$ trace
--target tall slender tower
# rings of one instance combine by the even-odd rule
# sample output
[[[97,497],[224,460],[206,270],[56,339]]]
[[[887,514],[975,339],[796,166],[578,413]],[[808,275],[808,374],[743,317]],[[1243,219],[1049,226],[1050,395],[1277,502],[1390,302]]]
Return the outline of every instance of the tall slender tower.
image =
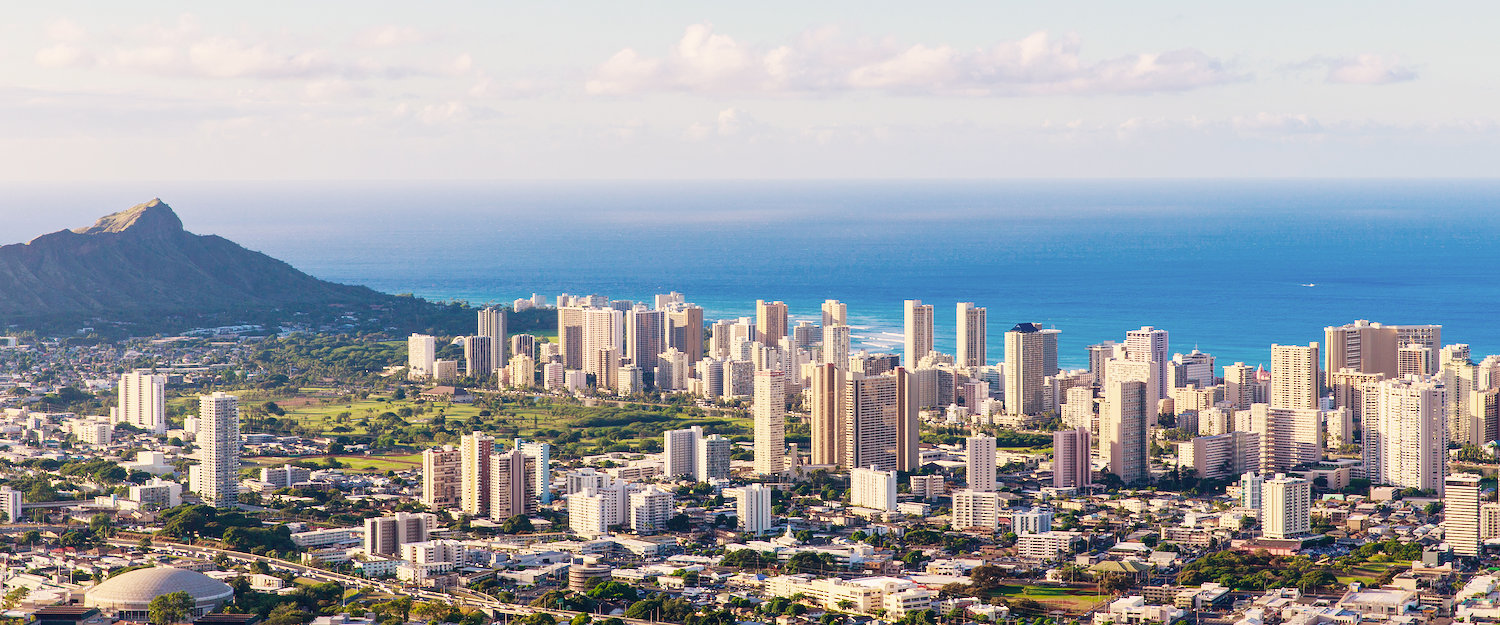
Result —
[[[844,414],[842,407],[844,375],[843,371],[829,362],[813,367],[809,396],[810,401],[811,461],[813,465],[838,465],[844,456],[839,449],[844,438],[841,433]]]
[[[561,350],[563,364],[566,369],[577,370],[583,369],[585,361],[584,338],[585,314],[588,308],[573,306],[567,306],[558,308],[558,339]]]
[[[430,509],[436,510],[456,507],[460,502],[462,457],[460,451],[450,446],[437,448],[430,448],[423,451],[423,470],[422,474],[423,484],[421,502]]]
[[[1480,475],[1468,473],[1449,475],[1445,481],[1443,513],[1444,537],[1446,541],[1452,548],[1455,555],[1473,557],[1477,557],[1481,551],[1480,528]]]
[[[955,363],[965,367],[979,367],[984,366],[986,359],[987,329],[987,308],[977,307],[971,302],[962,302],[957,304],[956,318],[957,324],[957,349]]]
[[[933,320],[933,306],[924,304],[919,300],[906,300],[904,304],[904,321],[905,335],[903,364],[909,368],[915,368],[920,359],[933,350],[934,341]]]
[[[1101,412],[1100,429],[1100,453],[1108,460],[1108,471],[1116,475],[1126,484],[1137,483],[1148,479],[1147,406],[1148,391],[1146,382],[1132,380],[1106,379],[1104,391],[1104,407]]]
[[[1320,383],[1319,364],[1319,344],[1315,342],[1307,346],[1272,344],[1272,371],[1270,405],[1274,408],[1301,409],[1317,409]]]
[[[1042,385],[1045,377],[1046,345],[1041,327],[1034,323],[1019,323],[1005,334],[1005,390],[1004,397],[1006,413],[1016,415],[1040,414],[1043,407]]]
[[[780,370],[756,371],[754,381],[754,472],[761,475],[781,475],[784,470],[785,438],[785,409],[784,376]]]
[[[966,476],[969,490],[983,492],[991,492],[996,490],[997,481],[996,438],[985,435],[976,435],[966,438]]]
[[[1079,488],[1087,486],[1091,483],[1091,471],[1090,454],[1091,440],[1090,431],[1086,426],[1074,429],[1054,432],[1053,486],[1057,488]]]
[[[507,326],[505,309],[491,306],[479,310],[477,314],[478,319],[477,336],[489,337],[489,355],[488,360],[491,369],[502,366],[507,361]],[[482,375],[488,375],[490,370],[483,370]],[[469,375],[474,376],[476,372],[470,371]]]
[[[435,338],[429,335],[417,334],[411,334],[408,340],[408,378],[413,379],[423,379],[431,377],[434,373],[435,353]]]
[[[1169,396],[1169,340],[1167,331],[1148,326],[1144,326],[1138,330],[1127,331],[1126,340],[1126,360],[1152,363],[1156,388],[1154,394],[1157,399]],[[1153,413],[1156,407],[1151,407]]]
[[[239,413],[237,397],[221,392],[201,396],[197,430],[195,442],[200,448],[196,490],[204,502],[215,507],[228,507],[237,504],[240,461]]]
[[[495,448],[495,439],[491,436],[477,431],[462,436],[460,446],[461,461],[460,509],[469,516],[486,517],[490,515],[492,490],[490,486],[491,471],[490,464]]]
[[[650,371],[655,369],[660,354],[665,351],[666,313],[659,310],[648,310],[640,305],[625,314],[625,356],[644,371]]]
[[[832,365],[841,371],[849,369],[849,358],[851,350],[851,336],[850,327],[845,325],[824,326],[823,331],[822,362]]]
[[[127,423],[157,435],[166,434],[165,385],[166,375],[138,371],[123,374],[118,385],[118,404],[114,422],[119,423]]]
[[[1273,479],[1264,480],[1262,488],[1262,506],[1263,530],[1262,535],[1266,538],[1276,540],[1286,539],[1308,533],[1310,529],[1310,482],[1303,478],[1277,474]]]
[[[1365,394],[1363,455],[1367,477],[1372,483],[1442,492],[1446,467],[1447,444],[1446,421],[1443,409],[1446,398],[1444,386],[1433,381],[1413,379],[1383,380]]]
[[[786,304],[780,301],[768,302],[758,299],[756,304],[757,314],[756,328],[761,342],[770,346],[777,346],[782,338],[786,336],[788,327],[788,312]]]

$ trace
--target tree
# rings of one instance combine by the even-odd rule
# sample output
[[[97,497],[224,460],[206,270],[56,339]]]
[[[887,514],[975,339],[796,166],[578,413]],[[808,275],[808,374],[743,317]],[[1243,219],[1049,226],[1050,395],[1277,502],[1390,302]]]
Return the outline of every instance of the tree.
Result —
[[[155,625],[171,625],[185,621],[191,616],[191,612],[195,605],[193,597],[184,591],[176,591],[153,598],[148,605],[149,621]]]
[[[4,595],[3,602],[0,606],[7,610],[15,609],[25,597],[29,594],[30,590],[23,586],[17,586],[9,591]]]
[[[525,625],[556,625],[556,618],[549,613],[541,612],[528,614],[521,622]]]
[[[570,621],[570,625],[588,625],[591,623],[592,619],[589,614],[580,612]]]
[[[310,615],[302,610],[296,602],[285,602],[277,605],[271,610],[263,625],[300,625],[310,619]]]
[[[505,520],[500,527],[501,532],[507,534],[513,534],[526,533],[534,531],[533,526],[528,517],[524,515],[515,515]]]

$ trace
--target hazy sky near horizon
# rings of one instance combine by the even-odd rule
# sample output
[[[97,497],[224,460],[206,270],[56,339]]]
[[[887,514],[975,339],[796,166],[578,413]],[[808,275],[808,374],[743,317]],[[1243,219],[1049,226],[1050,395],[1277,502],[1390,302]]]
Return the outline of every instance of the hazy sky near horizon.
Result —
[[[153,180],[1188,177],[1493,177],[1500,158],[1500,40],[1492,36],[1500,5],[1492,2],[1113,2],[407,3],[403,2],[231,3],[61,2],[12,5],[0,30],[0,179],[16,181]]]

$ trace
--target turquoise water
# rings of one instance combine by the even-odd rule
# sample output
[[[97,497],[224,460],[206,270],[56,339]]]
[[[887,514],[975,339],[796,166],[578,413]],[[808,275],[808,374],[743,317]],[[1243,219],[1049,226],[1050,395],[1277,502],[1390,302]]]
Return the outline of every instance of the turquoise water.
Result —
[[[46,210],[9,210],[11,241],[71,226],[157,195],[173,206],[192,232],[219,234],[322,278],[432,298],[505,302],[534,293],[598,293],[617,299],[649,300],[651,294],[676,290],[707,309],[708,319],[752,315],[755,299],[785,300],[796,318],[816,319],[823,298],[846,301],[858,339],[873,350],[899,341],[903,299],[920,299],[936,307],[938,348],[952,351],[955,302],[970,301],[989,308],[990,361],[1002,358],[1003,332],[1017,322],[1032,321],[1060,329],[1063,365],[1084,366],[1084,347],[1147,324],[1170,330],[1172,352],[1201,348],[1220,362],[1269,363],[1269,344],[1321,341],[1322,328],[1362,318],[1388,323],[1443,323],[1445,343],[1470,342],[1476,355],[1500,352],[1500,181],[1174,181],[830,182],[553,183],[131,183],[10,189],[13,202]]]

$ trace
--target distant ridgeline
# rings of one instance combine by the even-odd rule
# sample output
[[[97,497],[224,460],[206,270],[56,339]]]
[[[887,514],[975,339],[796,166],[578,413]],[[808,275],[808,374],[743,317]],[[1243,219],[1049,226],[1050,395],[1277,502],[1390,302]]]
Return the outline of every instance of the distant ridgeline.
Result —
[[[433,303],[415,297],[384,294],[363,286],[337,284],[309,276],[286,263],[214,235],[188,233],[173,210],[158,198],[99,219],[93,226],[43,235],[27,243],[0,246],[0,330],[35,330],[42,333],[71,333],[87,326],[103,336],[139,336],[226,325],[261,324],[273,331],[278,325],[295,324],[315,330],[347,332],[385,332],[397,335],[418,331],[444,335],[472,333],[476,319],[472,309],[462,303]],[[531,313],[518,320],[517,327],[556,325]]]

